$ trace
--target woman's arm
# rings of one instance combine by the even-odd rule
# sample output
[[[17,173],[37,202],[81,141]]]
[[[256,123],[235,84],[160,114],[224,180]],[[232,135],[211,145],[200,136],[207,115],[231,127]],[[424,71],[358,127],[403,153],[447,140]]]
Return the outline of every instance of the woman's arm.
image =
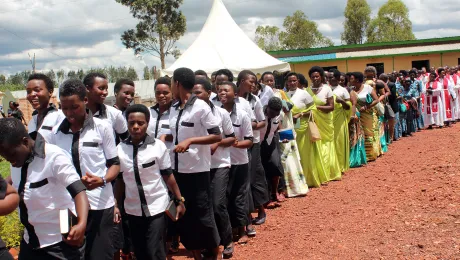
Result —
[[[328,99],[327,97],[327,101],[326,105],[321,106],[317,106],[317,109],[325,113],[329,113],[333,111],[334,109],[334,99],[333,97],[329,97]]]
[[[3,182],[6,187],[5,196],[4,198],[0,200],[0,216],[4,216],[9,214],[14,211],[17,207],[19,203],[19,196],[17,192],[14,187],[13,187],[8,183],[2,179]]]

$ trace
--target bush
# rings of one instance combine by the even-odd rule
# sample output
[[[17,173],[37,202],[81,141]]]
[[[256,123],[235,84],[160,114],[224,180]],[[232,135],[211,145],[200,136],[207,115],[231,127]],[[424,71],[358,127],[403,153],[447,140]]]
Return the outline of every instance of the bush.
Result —
[[[20,222],[19,217],[17,210],[7,216],[0,216],[0,236],[5,243],[8,248],[18,248],[23,235],[24,228]]]

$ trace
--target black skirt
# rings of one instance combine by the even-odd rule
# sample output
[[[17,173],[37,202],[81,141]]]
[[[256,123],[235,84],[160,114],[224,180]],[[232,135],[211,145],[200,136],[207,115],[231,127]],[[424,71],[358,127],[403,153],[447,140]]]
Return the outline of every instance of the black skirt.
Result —
[[[254,208],[260,207],[269,201],[267,179],[266,181],[265,171],[261,159],[261,147],[259,143],[254,143],[250,151],[251,152],[250,175],[250,188],[252,199],[250,202],[250,207],[249,208],[250,212],[254,212]]]
[[[182,195],[185,199],[186,214],[177,222],[177,226],[181,242],[187,250],[198,250],[214,248],[219,246],[220,240],[217,227],[215,222],[212,202],[210,188],[210,172],[190,173],[182,173],[176,172],[174,175]]]

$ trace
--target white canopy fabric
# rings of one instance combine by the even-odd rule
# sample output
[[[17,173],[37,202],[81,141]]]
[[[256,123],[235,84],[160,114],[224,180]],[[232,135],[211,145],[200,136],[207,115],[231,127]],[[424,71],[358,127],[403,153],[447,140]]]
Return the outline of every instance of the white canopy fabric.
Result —
[[[259,48],[241,29],[235,22],[229,13],[221,0],[214,0],[214,2],[207,20],[198,37],[194,42],[180,57],[172,66],[162,71],[162,75],[172,76],[175,69],[185,67],[192,69],[194,71],[201,69],[207,72],[209,76],[216,70],[226,68],[236,75],[241,71],[247,69],[260,74],[266,71],[270,71],[277,70],[282,72],[290,70],[290,65],[271,56]]]

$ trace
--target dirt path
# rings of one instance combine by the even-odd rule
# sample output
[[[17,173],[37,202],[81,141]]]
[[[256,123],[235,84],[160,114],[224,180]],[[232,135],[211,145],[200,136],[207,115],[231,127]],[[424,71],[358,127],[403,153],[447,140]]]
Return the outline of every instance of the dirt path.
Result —
[[[342,181],[332,183],[317,189],[312,189],[306,197],[291,199],[284,203],[282,207],[268,212],[267,223],[257,228],[257,236],[247,245],[236,247],[234,259],[262,259],[266,260],[279,259],[460,259],[460,123],[447,129],[427,130],[392,144],[388,152],[380,159],[361,168],[351,170],[345,174]],[[169,259],[188,259],[184,256],[173,256]]]

